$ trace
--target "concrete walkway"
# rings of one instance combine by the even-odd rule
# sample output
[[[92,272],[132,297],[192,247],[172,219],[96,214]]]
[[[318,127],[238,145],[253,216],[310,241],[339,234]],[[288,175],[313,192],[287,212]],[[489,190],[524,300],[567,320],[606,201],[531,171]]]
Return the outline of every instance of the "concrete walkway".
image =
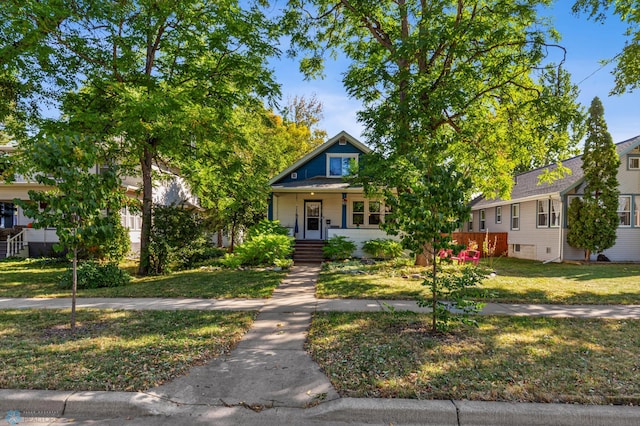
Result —
[[[0,417],[10,410],[51,414],[51,424],[67,423],[69,418],[92,419],[76,421],[72,424],[186,425],[199,424],[233,425],[244,424],[337,424],[508,425],[570,425],[605,424],[610,425],[640,425],[640,409],[636,407],[576,406],[561,404],[523,404],[464,401],[432,401],[340,398],[328,379],[303,348],[313,311],[381,311],[391,309],[429,312],[409,301],[315,299],[314,295],[319,266],[297,264],[270,299],[219,300],[147,298],[143,299],[113,298],[79,298],[77,306],[82,308],[143,309],[166,310],[187,309],[246,310],[259,311],[254,324],[238,345],[228,356],[215,359],[205,365],[192,368],[189,374],[146,392],[73,392],[0,390]],[[489,304],[483,310],[483,314],[567,317],[640,319],[640,305],[566,306],[552,305]],[[0,309],[33,308],[70,308],[70,299],[22,299],[0,298]]]
[[[279,311],[286,310],[290,312],[307,313],[332,311],[355,312],[374,312],[392,309],[430,313],[430,308],[420,308],[415,301],[407,300],[349,299],[314,299],[314,288],[303,289],[309,293],[302,295],[303,288],[293,289],[297,273],[297,269],[274,293],[272,299],[206,299],[184,298],[77,298],[77,308],[144,310],[198,310]],[[542,316],[566,318],[640,319],[640,305],[572,305],[487,303],[480,314],[489,315]],[[0,309],[68,309],[71,305],[71,298],[0,298]]]
[[[272,298],[266,300],[250,330],[229,357],[219,358],[201,367],[193,368],[189,374],[152,390],[147,393],[178,404],[221,406],[243,405],[256,409],[279,407],[306,408],[321,401],[337,399],[338,395],[325,375],[303,348],[311,320],[311,314],[316,304],[314,292],[319,266],[296,266],[292,272],[274,292]]]

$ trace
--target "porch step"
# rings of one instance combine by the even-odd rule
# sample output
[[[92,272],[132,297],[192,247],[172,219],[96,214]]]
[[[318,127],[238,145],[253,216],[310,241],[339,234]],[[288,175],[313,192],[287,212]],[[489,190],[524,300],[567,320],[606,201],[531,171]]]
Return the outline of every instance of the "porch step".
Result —
[[[294,248],[293,259],[295,263],[321,263],[324,259],[322,249],[326,243],[321,240],[296,240]]]

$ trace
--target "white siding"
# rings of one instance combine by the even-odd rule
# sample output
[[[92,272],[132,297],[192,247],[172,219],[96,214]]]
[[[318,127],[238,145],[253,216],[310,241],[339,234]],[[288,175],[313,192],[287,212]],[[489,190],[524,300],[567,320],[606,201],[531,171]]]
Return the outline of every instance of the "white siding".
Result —
[[[329,239],[333,236],[344,236],[356,244],[357,248],[353,255],[356,257],[366,257],[366,254],[362,250],[363,243],[369,240],[376,239],[393,239],[399,242],[399,237],[389,235],[384,231],[380,229],[329,229]]]
[[[561,228],[539,228],[536,226],[537,222],[537,201],[520,202],[520,225],[519,230],[509,230],[509,227],[511,218],[510,205],[507,205],[507,211],[506,216],[503,207],[503,230],[505,221],[507,222],[506,230],[508,233],[509,257],[545,261],[558,260],[560,256],[561,236]],[[520,245],[520,251],[516,253],[515,248],[516,243]],[[499,232],[496,230],[490,229],[491,232]]]

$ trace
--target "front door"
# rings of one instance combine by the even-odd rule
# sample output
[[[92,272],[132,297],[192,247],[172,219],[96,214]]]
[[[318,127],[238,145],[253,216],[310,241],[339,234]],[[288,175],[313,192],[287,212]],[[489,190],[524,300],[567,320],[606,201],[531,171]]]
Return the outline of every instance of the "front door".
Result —
[[[10,203],[6,203],[0,202],[0,228],[9,228],[13,227],[14,204]]]
[[[305,201],[305,220],[304,239],[322,239],[322,229],[321,225],[322,209],[322,203],[319,201]]]

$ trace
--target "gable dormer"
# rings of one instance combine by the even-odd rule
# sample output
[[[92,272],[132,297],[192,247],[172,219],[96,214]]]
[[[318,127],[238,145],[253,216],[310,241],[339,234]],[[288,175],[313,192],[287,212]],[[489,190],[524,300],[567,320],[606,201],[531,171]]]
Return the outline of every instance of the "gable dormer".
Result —
[[[270,184],[275,184],[295,182],[311,179],[327,178],[340,179],[348,173],[349,167],[352,161],[358,161],[360,155],[370,152],[369,148],[347,133],[343,131],[315,149],[271,180]]]

